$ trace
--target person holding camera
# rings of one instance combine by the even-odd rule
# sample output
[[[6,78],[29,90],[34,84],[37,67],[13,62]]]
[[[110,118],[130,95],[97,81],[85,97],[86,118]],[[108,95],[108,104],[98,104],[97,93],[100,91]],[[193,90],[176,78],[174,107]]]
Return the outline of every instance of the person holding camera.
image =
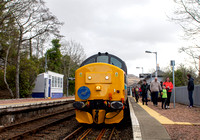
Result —
[[[167,90],[167,103],[166,101],[167,105],[166,103],[167,106],[165,107],[169,108],[170,104],[170,100],[173,87],[173,85],[169,78],[168,76],[163,84],[163,86],[164,84]]]

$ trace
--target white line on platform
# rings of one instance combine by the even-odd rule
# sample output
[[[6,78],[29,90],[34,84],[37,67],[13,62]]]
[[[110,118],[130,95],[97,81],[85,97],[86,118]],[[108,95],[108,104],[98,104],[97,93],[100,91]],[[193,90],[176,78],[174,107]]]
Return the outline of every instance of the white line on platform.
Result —
[[[136,116],[135,115],[132,105],[130,101],[130,98],[128,98],[130,113],[131,119],[133,132],[133,136],[134,140],[142,140],[142,137],[140,128],[138,120]]]

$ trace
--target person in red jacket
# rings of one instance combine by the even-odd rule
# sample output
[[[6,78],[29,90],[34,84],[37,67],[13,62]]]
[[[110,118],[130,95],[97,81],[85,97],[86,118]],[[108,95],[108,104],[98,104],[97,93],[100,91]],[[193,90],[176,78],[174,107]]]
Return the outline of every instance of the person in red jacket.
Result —
[[[173,87],[173,85],[169,78],[170,77],[167,77],[165,82],[162,84],[166,86],[167,92],[167,103],[166,101],[167,105],[167,108],[169,108],[171,95]]]

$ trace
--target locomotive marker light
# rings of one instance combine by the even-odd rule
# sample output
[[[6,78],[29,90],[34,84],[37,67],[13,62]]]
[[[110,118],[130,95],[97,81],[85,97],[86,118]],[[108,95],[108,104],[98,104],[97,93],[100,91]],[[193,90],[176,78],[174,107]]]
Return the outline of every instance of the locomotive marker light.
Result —
[[[104,78],[107,80],[110,78],[107,76]]]

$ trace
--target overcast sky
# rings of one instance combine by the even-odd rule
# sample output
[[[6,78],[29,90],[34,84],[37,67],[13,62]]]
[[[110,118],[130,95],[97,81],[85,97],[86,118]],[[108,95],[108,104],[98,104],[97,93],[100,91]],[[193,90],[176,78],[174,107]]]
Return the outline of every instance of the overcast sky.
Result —
[[[129,74],[133,74],[137,75],[143,71],[140,69],[136,69],[136,67],[144,67],[144,74],[149,72],[156,67],[155,60],[155,54],[146,54],[145,50],[158,52],[158,63],[162,69],[170,65],[170,60],[175,60],[177,65],[179,63],[184,63],[185,57],[183,54],[178,53],[178,49],[183,45],[181,38],[182,30],[179,25],[169,21],[167,17],[171,13],[174,6],[173,0],[46,0],[46,6],[49,7],[51,12],[61,21],[65,23],[61,29],[61,34],[64,34],[66,40],[74,40],[80,43],[84,48],[85,52],[88,57],[99,52],[107,52],[116,55],[125,61],[127,65]]]

